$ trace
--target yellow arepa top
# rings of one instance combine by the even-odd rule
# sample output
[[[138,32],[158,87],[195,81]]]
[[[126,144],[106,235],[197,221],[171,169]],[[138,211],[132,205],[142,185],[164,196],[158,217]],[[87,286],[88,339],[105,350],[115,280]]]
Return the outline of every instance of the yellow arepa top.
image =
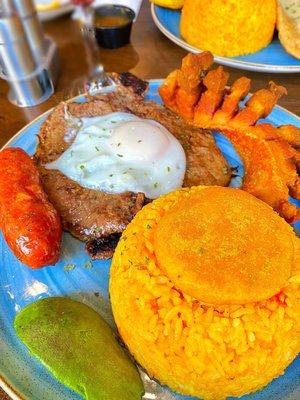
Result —
[[[199,187],[175,191],[159,198],[144,207],[134,218],[123,233],[114,255],[110,271],[110,296],[114,317],[120,335],[137,362],[153,377],[184,395],[196,396],[205,400],[222,400],[231,396],[240,396],[260,389],[282,373],[298,354],[300,349],[300,288],[299,241],[292,229],[271,207],[242,190],[219,187]]]

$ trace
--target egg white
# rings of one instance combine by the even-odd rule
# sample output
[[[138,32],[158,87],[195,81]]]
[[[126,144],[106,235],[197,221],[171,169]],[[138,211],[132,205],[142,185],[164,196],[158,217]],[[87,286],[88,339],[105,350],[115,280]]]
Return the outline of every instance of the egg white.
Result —
[[[143,192],[147,198],[154,199],[164,194],[172,191],[182,186],[186,168],[186,160],[185,153],[179,141],[164,127],[156,121],[142,119],[132,114],[123,112],[115,112],[104,116],[83,118],[79,120],[77,133],[73,142],[65,152],[55,161],[47,164],[46,168],[58,170],[71,179],[77,182],[83,187],[114,193],[120,193],[128,191],[136,192]]]

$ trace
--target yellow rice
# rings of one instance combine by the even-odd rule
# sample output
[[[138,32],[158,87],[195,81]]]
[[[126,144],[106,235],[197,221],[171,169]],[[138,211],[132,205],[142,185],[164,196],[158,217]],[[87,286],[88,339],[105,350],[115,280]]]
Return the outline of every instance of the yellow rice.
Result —
[[[142,209],[125,231],[116,250],[111,267],[110,294],[114,317],[121,336],[136,360],[147,370],[149,374],[178,392],[210,400],[224,399],[230,396],[239,396],[260,389],[276,377],[284,373],[285,369],[300,352],[300,269],[294,270],[290,279],[279,294],[265,301],[243,305],[220,306],[215,307],[204,304],[179,290],[175,286],[157,265],[153,247],[153,236],[158,222],[163,214],[182,196],[186,196],[189,190],[184,189],[158,199]],[[191,192],[198,190],[194,187]]]
[[[200,49],[210,51],[214,54],[222,56],[236,56],[248,54],[256,52],[268,45],[272,39],[274,32],[276,20],[276,0],[185,0],[181,18],[180,30],[183,37],[188,43]]]

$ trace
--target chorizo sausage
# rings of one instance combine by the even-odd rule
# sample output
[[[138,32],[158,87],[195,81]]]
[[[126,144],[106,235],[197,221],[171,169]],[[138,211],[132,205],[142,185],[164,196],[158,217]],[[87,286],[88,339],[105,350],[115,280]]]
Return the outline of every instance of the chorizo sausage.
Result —
[[[34,269],[40,268],[47,265],[54,265],[58,260],[60,252],[62,229],[60,219],[58,214],[44,192],[41,183],[38,171],[33,161],[27,153],[19,148],[6,148],[0,152],[0,225],[5,239],[12,251],[21,262]]]

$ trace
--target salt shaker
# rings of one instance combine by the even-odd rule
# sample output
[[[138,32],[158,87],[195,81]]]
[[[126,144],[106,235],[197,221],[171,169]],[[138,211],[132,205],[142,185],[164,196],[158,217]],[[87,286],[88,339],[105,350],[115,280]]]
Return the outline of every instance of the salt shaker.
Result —
[[[0,77],[8,81],[10,88],[8,98],[12,103],[21,107],[25,107],[34,106],[41,103],[50,97],[54,91],[53,85],[48,70],[44,67],[43,63],[39,62],[35,56],[27,40],[27,37],[22,23],[16,14],[10,14],[9,10],[2,8],[0,16]]]
[[[45,54],[46,50],[46,41],[41,24],[37,14],[33,0],[2,0],[5,2],[9,2],[10,6],[20,19],[24,29],[28,43],[33,55],[37,62],[41,63]]]
[[[45,36],[42,27],[40,20],[39,20],[33,0],[1,0],[7,3],[13,12],[18,16],[22,23],[31,52],[37,63],[43,64],[47,70],[54,85],[57,81],[59,70],[59,64],[58,49],[56,43],[49,37]]]

